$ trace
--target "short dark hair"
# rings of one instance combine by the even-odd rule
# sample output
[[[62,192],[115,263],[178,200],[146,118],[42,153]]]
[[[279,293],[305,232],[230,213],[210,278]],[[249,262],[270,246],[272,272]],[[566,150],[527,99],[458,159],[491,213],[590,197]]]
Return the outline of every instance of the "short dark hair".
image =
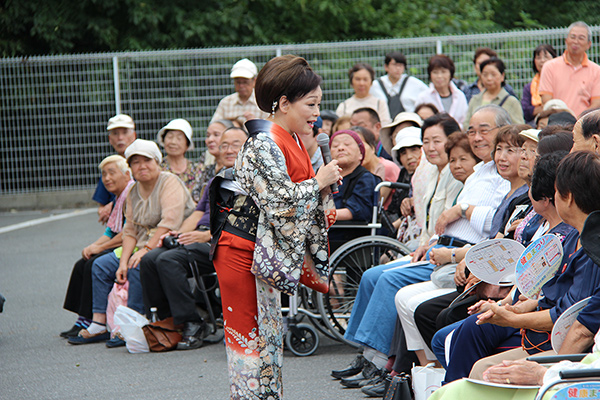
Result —
[[[403,64],[406,69],[407,65],[407,61],[406,58],[404,54],[398,51],[394,51],[387,54],[386,54],[384,63],[387,65],[393,60],[397,62],[398,63]]]
[[[554,204],[555,186],[557,168],[561,161],[569,152],[563,151],[558,151],[552,153],[546,154],[540,157],[537,161],[534,167],[530,185],[532,198],[537,201],[541,201],[545,198],[549,200]]]
[[[571,194],[577,207],[585,214],[589,214],[594,211],[600,210],[600,183],[600,156],[595,153],[587,151],[579,151],[567,155],[559,164],[555,183],[556,191],[563,197]]]
[[[321,82],[321,77],[314,72],[308,63],[304,58],[292,55],[284,55],[272,59],[266,63],[257,76],[255,87],[255,91],[257,104],[262,111],[268,113],[272,113],[274,103],[277,102],[275,110],[279,108],[280,98],[284,96],[292,103],[300,99],[318,87]]]
[[[522,136],[518,134],[523,131],[532,128],[528,125],[522,124],[515,124],[513,125],[507,125],[500,127],[496,136],[492,150],[492,158],[496,157],[495,156],[496,146],[500,143],[506,143],[512,146],[517,147],[521,147],[525,140],[526,139]]]
[[[440,125],[442,128],[446,136],[449,136],[456,131],[460,131],[460,127],[456,120],[448,114],[444,112],[436,114],[426,119],[423,123],[421,127],[421,137],[423,138],[424,133],[429,127]]]
[[[450,57],[446,55],[442,54],[438,54],[431,57],[428,64],[427,72],[430,79],[431,79],[431,73],[434,69],[439,68],[449,69],[452,79],[454,77],[455,67],[454,63]]]
[[[505,71],[505,66],[502,60],[496,57],[492,57],[480,63],[480,71],[483,73],[484,68],[489,65],[491,64],[495,66],[502,75]],[[505,85],[504,79],[501,86]]]
[[[544,136],[540,139],[538,144],[537,151],[539,155],[543,155],[559,151],[564,151],[569,152],[572,147],[574,142],[572,133],[568,131],[560,130],[553,134]]]
[[[357,109],[351,113],[354,115],[362,112],[366,112],[368,113],[371,120],[372,125],[374,125],[377,123],[381,122],[379,115],[375,109],[368,107],[365,107]]]
[[[371,81],[375,81],[375,72],[373,68],[370,64],[361,62],[359,62],[355,64],[349,69],[348,75],[351,84],[354,74],[357,72],[364,69],[364,70],[368,71],[371,77]]]
[[[532,66],[534,72],[537,73],[542,72],[537,70],[537,68],[535,64],[535,60],[536,56],[537,56],[543,52],[548,52],[552,57],[553,58],[557,57],[557,55],[556,51],[551,44],[544,43],[537,46],[533,53]]]
[[[475,64],[477,59],[480,55],[485,54],[489,56],[490,58],[493,57],[498,57],[497,53],[495,51],[488,47],[481,47],[476,49],[475,54],[474,52],[473,63]]]
[[[428,108],[432,110],[434,114],[438,114],[439,112],[438,108],[433,104],[431,103],[422,103],[417,106],[416,107],[414,112],[418,114],[418,110],[419,111],[423,108]]]
[[[364,139],[365,143],[371,147],[371,148],[375,149],[377,145],[377,142],[375,137],[372,131],[367,128],[359,126],[353,126],[349,129],[357,133]]]
[[[591,138],[595,134],[600,134],[600,110],[596,110],[596,112],[591,112],[582,117],[581,130],[583,137],[587,139]]]
[[[458,147],[462,148],[466,152],[470,154],[476,161],[477,163],[481,161],[473,152],[471,147],[469,143],[468,136],[467,134],[461,131],[456,131],[448,136],[447,141],[445,145],[445,150],[448,156],[450,156],[450,152],[453,148]]]

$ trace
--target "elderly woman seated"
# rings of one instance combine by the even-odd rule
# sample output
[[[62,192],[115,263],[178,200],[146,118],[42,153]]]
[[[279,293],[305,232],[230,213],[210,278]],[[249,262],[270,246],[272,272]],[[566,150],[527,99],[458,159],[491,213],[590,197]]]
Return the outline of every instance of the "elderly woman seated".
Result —
[[[128,193],[134,182],[131,178],[131,173],[125,159],[118,155],[111,155],[103,160],[99,165],[102,175],[102,182],[108,191],[115,195],[114,205],[110,214],[104,234],[82,250],[82,258],[74,265],[64,302],[63,308],[78,314],[78,319],[70,330],[61,332],[60,336],[66,338],[77,336],[80,330],[87,328],[91,324],[92,314],[92,282],[91,271],[93,263],[97,258],[120,246],[122,242],[122,230],[124,222],[123,213],[123,206]]]
[[[129,280],[128,307],[144,314],[144,307],[138,266],[142,258],[159,244],[160,236],[170,231],[179,229],[184,219],[192,213],[194,205],[188,190],[174,174],[160,171],[161,154],[156,143],[138,138],[124,152],[136,183],[132,187],[126,201],[125,213],[126,221],[123,231],[123,247],[98,258],[92,266],[93,304],[93,321],[88,328],[79,332],[78,336],[69,339],[70,344],[85,344],[106,340],[110,337],[105,327],[106,319],[107,298],[116,278],[117,282],[122,284]]]
[[[203,164],[189,161],[185,156],[186,152],[193,149],[194,145],[192,139],[193,131],[191,126],[187,120],[183,119],[173,119],[157,133],[157,142],[164,148],[167,155],[163,159],[161,166],[163,170],[174,174],[182,180],[192,195],[193,200],[197,203],[200,199],[200,193],[193,190],[197,184],[202,172]]]
[[[346,221],[367,222],[371,219],[374,202],[374,189],[380,180],[361,165],[365,156],[365,148],[362,140],[357,133],[351,130],[336,131],[331,137],[330,144],[333,159],[337,160],[339,166],[342,170],[343,183],[339,187],[339,192],[333,195],[336,208],[338,221]],[[360,229],[334,228],[329,232],[330,246],[332,252],[344,243],[354,238],[368,234],[365,230]]]

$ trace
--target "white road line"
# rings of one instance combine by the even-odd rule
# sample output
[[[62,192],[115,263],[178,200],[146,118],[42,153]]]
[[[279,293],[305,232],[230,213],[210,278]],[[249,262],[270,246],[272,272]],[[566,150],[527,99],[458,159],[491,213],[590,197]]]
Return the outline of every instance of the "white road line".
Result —
[[[77,210],[67,213],[54,215],[29,221],[0,228],[0,234],[14,231],[20,229],[38,225],[45,223],[68,218],[78,216],[89,214],[97,211],[97,208],[88,208],[90,209]]]

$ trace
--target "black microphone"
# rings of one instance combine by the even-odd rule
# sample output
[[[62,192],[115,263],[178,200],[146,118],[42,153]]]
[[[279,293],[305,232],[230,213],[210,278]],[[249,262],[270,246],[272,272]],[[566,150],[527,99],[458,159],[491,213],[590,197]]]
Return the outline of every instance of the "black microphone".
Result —
[[[325,133],[320,133],[316,138],[318,144],[321,150],[322,155],[325,165],[329,164],[332,160],[329,144],[329,140],[330,140],[329,136]],[[337,181],[330,186],[333,194],[339,192]]]

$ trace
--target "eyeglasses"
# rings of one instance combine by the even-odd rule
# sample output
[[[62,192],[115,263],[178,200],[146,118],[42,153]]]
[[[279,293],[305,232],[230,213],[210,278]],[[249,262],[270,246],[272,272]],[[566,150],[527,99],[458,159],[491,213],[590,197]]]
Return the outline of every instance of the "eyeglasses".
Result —
[[[494,130],[499,128],[500,127],[489,128],[483,127],[485,128],[477,129],[470,129],[466,132],[468,136],[474,137],[478,132],[481,136],[485,136],[487,135]]]
[[[242,146],[242,144],[238,143],[234,143],[230,144],[222,144],[219,146],[219,150],[223,152],[227,151],[230,149],[233,151],[239,151]]]

